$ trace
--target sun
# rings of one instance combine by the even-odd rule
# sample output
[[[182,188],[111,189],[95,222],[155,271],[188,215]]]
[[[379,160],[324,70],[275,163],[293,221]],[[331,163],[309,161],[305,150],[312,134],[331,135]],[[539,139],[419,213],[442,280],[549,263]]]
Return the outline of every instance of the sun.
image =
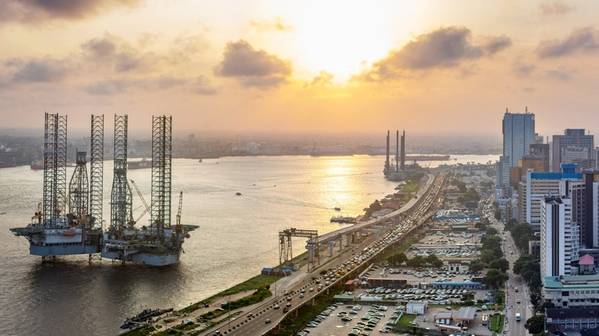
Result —
[[[321,71],[326,71],[333,74],[336,82],[344,82],[362,70],[369,64],[383,57],[394,47],[393,42],[403,33],[397,29],[412,20],[409,12],[413,11],[408,2],[400,2],[404,8],[398,8],[399,14],[393,4],[384,6],[377,2],[367,1],[333,0],[306,2],[303,10],[294,15],[296,62],[309,73],[317,73]],[[401,20],[404,16],[408,20]]]

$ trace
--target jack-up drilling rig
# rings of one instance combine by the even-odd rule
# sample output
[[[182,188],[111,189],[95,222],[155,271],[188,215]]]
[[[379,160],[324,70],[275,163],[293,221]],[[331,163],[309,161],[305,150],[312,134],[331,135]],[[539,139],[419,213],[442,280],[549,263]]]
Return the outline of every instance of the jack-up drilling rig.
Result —
[[[115,164],[111,202],[111,225],[104,235],[104,242],[102,250],[102,258],[155,266],[163,266],[178,263],[182,249],[183,240],[189,237],[189,232],[197,229],[197,225],[182,225],[178,222],[173,227],[171,223],[171,186],[172,116],[154,116],[152,127],[152,149],[151,204],[149,208],[134,182],[134,186],[147,211],[149,210],[151,218],[149,226],[137,227],[132,215],[132,193],[127,178],[126,154],[127,150],[127,116],[116,116],[115,121]]]
[[[90,200],[89,185],[87,174],[86,152],[76,152],[76,166],[70,181],[67,195],[66,171],[67,151],[67,117],[63,115],[45,113],[44,149],[43,198],[41,208],[36,211],[30,224],[24,227],[10,229],[13,234],[25,237],[30,243],[30,254],[45,257],[54,257],[59,255],[90,254],[99,253],[102,235],[101,227],[96,224],[98,220],[90,211],[89,204]],[[97,137],[92,130],[92,144]]]

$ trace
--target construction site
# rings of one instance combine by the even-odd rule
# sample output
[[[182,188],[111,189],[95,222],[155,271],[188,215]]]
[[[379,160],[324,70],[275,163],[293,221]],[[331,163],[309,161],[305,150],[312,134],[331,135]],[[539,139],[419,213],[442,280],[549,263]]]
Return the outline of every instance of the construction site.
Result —
[[[104,115],[91,115],[89,148],[89,170],[87,152],[76,150],[75,167],[67,185],[67,115],[45,113],[43,159],[43,185],[42,200],[27,226],[9,229],[14,235],[26,238],[29,243],[31,255],[41,256],[44,261],[67,255],[88,255],[91,262],[93,256],[99,254],[102,258],[121,262],[157,266],[164,266],[178,263],[184,241],[199,226],[181,224],[183,193],[179,192],[177,213],[173,224],[171,211],[172,203],[171,177],[172,169],[172,116],[152,116],[152,132],[151,195],[150,204],[145,200],[134,181],[127,178],[128,115],[114,115],[114,165],[110,201],[110,217],[106,225],[103,217],[104,183]],[[141,215],[133,218],[133,194],[132,185],[143,207]],[[151,217],[147,225],[141,225],[141,221],[147,213]]]

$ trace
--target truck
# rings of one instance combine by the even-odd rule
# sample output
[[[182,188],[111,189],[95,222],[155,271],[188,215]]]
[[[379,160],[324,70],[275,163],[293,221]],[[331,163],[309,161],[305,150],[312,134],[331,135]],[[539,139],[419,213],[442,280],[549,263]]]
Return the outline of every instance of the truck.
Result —
[[[520,313],[516,313],[515,316],[516,321],[521,321],[521,315]]]

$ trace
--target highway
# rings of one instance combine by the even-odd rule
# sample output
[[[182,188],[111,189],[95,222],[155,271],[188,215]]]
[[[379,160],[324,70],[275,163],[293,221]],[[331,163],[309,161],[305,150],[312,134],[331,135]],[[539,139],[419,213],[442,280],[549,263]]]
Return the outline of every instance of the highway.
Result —
[[[525,336],[529,334],[525,326],[527,319],[533,316],[533,310],[529,298],[530,298],[528,288],[521,276],[513,273],[513,265],[520,256],[520,252],[517,248],[509,231],[504,230],[504,225],[496,220],[493,215],[492,210],[488,210],[486,215],[492,225],[502,235],[502,247],[505,257],[509,262],[510,267],[507,272],[508,280],[505,285],[506,291],[505,309],[504,334],[518,336]],[[517,321],[515,316],[518,312],[521,316],[521,320]]]
[[[233,320],[202,333],[202,335],[264,335],[275,327],[289,314],[295,314],[295,309],[311,300],[321,292],[325,292],[340,282],[345,281],[347,277],[339,274],[347,274],[366,266],[382,251],[402,237],[405,233],[423,222],[422,218],[429,214],[430,207],[437,201],[442,186],[445,180],[445,175],[429,178],[429,183],[425,184],[430,188],[430,193],[422,193],[421,202],[417,203],[417,207],[396,226],[380,238],[375,240],[369,239],[359,244],[352,249],[348,249],[338,257],[332,260],[325,266],[332,271],[320,276],[321,268],[308,275],[305,280],[301,281],[290,288],[288,293],[275,298],[268,299],[262,304],[248,312],[244,312]],[[288,303],[290,312],[283,311]],[[361,252],[351,254],[352,250]]]

